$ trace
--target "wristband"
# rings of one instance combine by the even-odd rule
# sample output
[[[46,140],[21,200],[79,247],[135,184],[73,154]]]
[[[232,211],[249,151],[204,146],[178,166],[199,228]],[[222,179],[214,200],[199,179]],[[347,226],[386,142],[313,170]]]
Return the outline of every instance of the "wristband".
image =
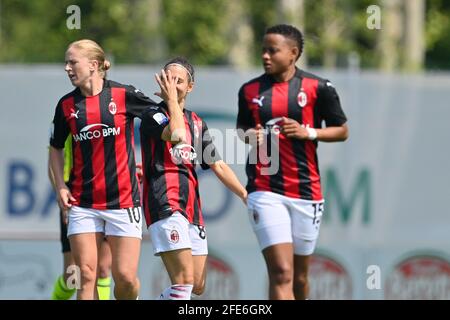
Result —
[[[317,131],[313,128],[307,127],[306,129],[308,133],[308,140],[316,140],[317,138]]]

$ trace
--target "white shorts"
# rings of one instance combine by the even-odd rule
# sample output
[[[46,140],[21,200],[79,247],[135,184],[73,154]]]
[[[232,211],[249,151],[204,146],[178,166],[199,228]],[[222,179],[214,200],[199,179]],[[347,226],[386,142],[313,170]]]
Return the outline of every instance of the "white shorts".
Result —
[[[175,212],[169,217],[158,221],[150,225],[149,229],[155,255],[158,255],[163,252],[189,248],[192,250],[192,255],[207,255],[208,253],[206,231],[205,227],[192,224],[179,212]]]
[[[105,210],[101,210],[76,206],[72,206],[68,213],[68,228],[67,235],[69,236],[74,234],[99,232],[109,236],[130,237],[142,239],[142,217],[141,208],[139,207],[125,209]]]
[[[271,192],[261,191],[249,193],[247,202],[250,222],[260,244],[261,250],[273,245],[283,243],[293,243],[294,251],[295,255],[311,255],[314,251],[319,232],[323,208],[324,201],[311,201],[300,199],[295,199]]]

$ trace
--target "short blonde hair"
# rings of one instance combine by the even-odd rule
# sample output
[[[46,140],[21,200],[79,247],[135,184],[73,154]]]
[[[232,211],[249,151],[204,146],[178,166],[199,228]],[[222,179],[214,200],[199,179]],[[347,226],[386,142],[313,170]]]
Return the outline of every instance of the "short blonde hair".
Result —
[[[111,67],[111,63],[107,60],[103,49],[95,41],[87,39],[83,39],[71,43],[67,48],[74,47],[85,51],[86,55],[90,60],[94,60],[98,61],[98,69],[99,73],[102,78],[106,78],[106,71]]]

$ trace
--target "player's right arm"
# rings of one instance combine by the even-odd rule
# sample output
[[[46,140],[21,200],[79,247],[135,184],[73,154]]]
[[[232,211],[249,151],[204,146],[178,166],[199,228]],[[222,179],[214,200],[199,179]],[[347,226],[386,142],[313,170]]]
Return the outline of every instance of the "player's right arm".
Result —
[[[57,193],[57,189],[55,181],[55,179],[52,168],[51,169],[50,158],[50,153],[49,151],[48,168],[48,174],[49,180],[55,193]],[[60,201],[59,200],[59,194],[57,194],[57,202],[63,216],[62,217],[64,223],[67,224],[67,210],[62,206],[62,202]]]
[[[50,161],[50,159],[48,159],[48,177],[54,191],[56,192],[55,180],[54,177],[53,172],[51,168]],[[50,155],[49,156],[50,158]]]
[[[71,201],[75,201],[69,189],[64,181],[64,153],[63,149],[58,149],[52,146],[50,146],[49,154],[50,174],[53,174],[54,184],[57,195],[58,203],[60,207],[67,210],[71,207]]]
[[[71,194],[69,189],[65,183],[64,178],[64,149],[65,143],[70,131],[63,112],[61,103],[58,103],[52,123],[53,127],[51,131],[49,153],[49,164],[51,172],[50,173],[53,177],[54,184],[58,202],[60,208],[67,209],[71,207],[70,201],[75,201]]]

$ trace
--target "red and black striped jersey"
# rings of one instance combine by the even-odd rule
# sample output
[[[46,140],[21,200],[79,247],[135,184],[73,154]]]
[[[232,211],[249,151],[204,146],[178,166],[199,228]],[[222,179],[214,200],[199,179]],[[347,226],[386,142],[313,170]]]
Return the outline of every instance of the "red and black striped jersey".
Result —
[[[213,143],[206,124],[195,112],[184,109],[184,117],[186,132],[186,143],[181,143],[174,145],[170,142],[162,140],[161,135],[164,128],[168,125],[170,118],[164,103],[158,106],[149,108],[144,112],[140,129],[144,180],[143,204],[146,220],[148,226],[157,221],[166,218],[177,211],[184,215],[191,224],[204,225],[201,207],[198,180],[195,169],[197,163],[205,170],[212,164],[221,159]]]
[[[295,76],[287,82],[277,82],[269,75],[265,74],[244,84],[239,91],[239,110],[237,120],[237,128],[246,130],[260,124],[268,130],[270,135],[276,134],[278,139],[268,139],[269,149],[278,151],[279,160],[277,173],[270,175],[264,175],[261,171],[271,165],[258,157],[254,164],[247,160],[246,171],[248,178],[247,189],[249,193],[255,191],[269,191],[290,197],[308,200],[319,200],[323,199],[320,182],[320,175],[317,154],[317,141],[287,138],[272,128],[278,117],[287,117],[295,120],[306,127],[321,128],[324,121],[327,126],[340,126],[346,123],[346,117],[341,107],[339,98],[333,86],[329,81],[296,68]],[[277,141],[277,148],[271,148],[270,141]]]
[[[157,104],[132,86],[123,85],[113,81],[105,80],[102,91],[94,96],[84,97],[78,88],[61,98],[57,105],[53,121],[53,130],[50,140],[50,145],[58,149],[62,149],[67,135],[72,133],[73,166],[68,184],[72,194],[76,200],[73,204],[83,207],[99,209],[116,209],[140,206],[140,193],[136,170],[134,148],[134,118],[139,117],[146,108]]]

